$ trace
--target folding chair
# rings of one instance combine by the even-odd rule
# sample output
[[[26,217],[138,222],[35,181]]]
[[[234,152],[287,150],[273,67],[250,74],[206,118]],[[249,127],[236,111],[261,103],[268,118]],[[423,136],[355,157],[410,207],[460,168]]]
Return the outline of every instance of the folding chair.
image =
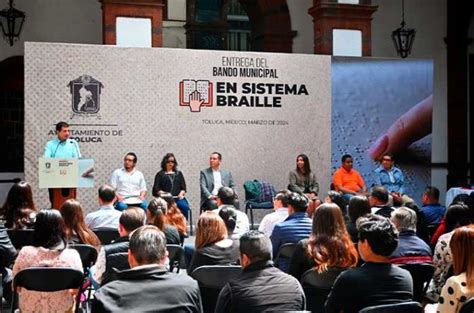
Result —
[[[177,269],[177,273],[179,273],[180,269],[180,262],[182,257],[184,253],[184,249],[181,245],[171,244],[167,244],[166,246],[169,256],[168,255],[169,261],[169,271],[172,272],[176,267]]]
[[[374,306],[367,307],[359,311],[359,313],[402,313],[400,312],[407,313],[423,313],[423,308],[420,303],[412,301],[408,302],[389,304]]]
[[[199,285],[203,307],[204,312],[214,312],[215,306],[217,302],[218,296],[221,290],[227,282],[238,277],[241,273],[242,269],[240,266],[230,265],[212,265],[208,266],[201,266],[195,269],[191,274],[192,277],[197,280]]]
[[[318,273],[315,269],[311,269],[305,272],[302,276],[300,281],[304,291],[306,298],[306,309],[313,312],[325,312],[324,306],[332,286],[334,282],[341,272],[342,272],[346,269],[338,268],[329,268],[328,270],[322,273]]]
[[[120,235],[117,229],[107,228],[102,228],[104,229],[100,229],[94,230],[95,235],[96,234],[100,241],[102,245],[110,244],[113,241],[119,238],[121,236]]]
[[[79,253],[83,267],[84,275],[83,285],[82,289],[87,292],[86,303],[91,297],[92,287],[89,279],[90,273],[90,269],[95,263],[97,259],[98,255],[97,249],[90,245],[84,244],[73,244],[68,247],[74,249]]]
[[[83,273],[79,270],[70,268],[52,267],[32,267],[20,271],[15,276],[13,282],[13,291],[11,310],[15,312],[15,305],[17,298],[16,288],[22,287],[32,291],[50,292],[71,289],[79,289],[78,293],[76,297],[76,312],[78,311],[83,280]]]
[[[280,247],[276,257],[274,259],[275,266],[278,267],[279,263],[282,258],[291,259],[296,247],[296,243],[287,243],[280,246]]]
[[[7,230],[8,235],[14,247],[18,250],[25,246],[34,244],[33,243],[34,229],[27,229],[21,230],[23,229],[14,230],[8,229],[10,230]]]
[[[429,284],[433,276],[435,268],[432,264],[423,263],[421,264],[406,264],[400,265],[400,267],[410,272],[413,280],[413,301],[421,302],[425,294]]]

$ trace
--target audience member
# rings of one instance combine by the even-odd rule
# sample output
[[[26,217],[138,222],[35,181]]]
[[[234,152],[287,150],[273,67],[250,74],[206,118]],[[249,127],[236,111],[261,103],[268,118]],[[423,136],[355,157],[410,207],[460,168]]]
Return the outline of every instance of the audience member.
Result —
[[[474,259],[471,254],[474,250],[474,224],[468,226],[460,227],[455,230],[450,242],[450,246],[452,254],[453,270],[455,276],[450,277],[446,282],[442,289],[438,304],[432,305],[427,305],[424,312],[431,313],[437,312],[448,313],[458,313],[465,302],[474,296]]]
[[[192,272],[197,268],[204,265],[225,265],[238,263],[239,257],[239,246],[232,240],[227,238],[227,230],[223,221],[215,211],[204,211],[198,219],[195,242],[195,250],[191,261],[186,271],[192,276]]]
[[[161,169],[156,175],[154,181],[152,192],[153,196],[158,197],[160,196],[160,193],[166,192],[170,193],[176,199],[176,203],[178,207],[186,218],[188,218],[188,214],[190,209],[188,201],[185,197],[186,191],[186,184],[184,176],[182,172],[178,170],[178,163],[173,153],[167,153],[163,158],[161,162]]]
[[[346,216],[347,212],[347,203],[346,199],[341,193],[336,191],[330,190],[328,192],[324,202],[329,203],[335,203],[340,209],[344,217]]]
[[[289,195],[288,202],[288,211],[289,215],[287,219],[284,221],[275,225],[274,229],[271,236],[271,240],[273,248],[273,257],[276,258],[279,250],[282,245],[288,243],[298,243],[300,240],[309,238],[312,228],[312,222],[306,213],[307,205],[307,198],[303,195],[293,192]],[[288,268],[289,259],[282,257],[278,261],[278,266],[281,270],[286,272]]]
[[[200,180],[201,200],[200,207],[209,210],[213,210],[217,208],[217,196],[218,192],[221,187],[228,187],[232,188],[235,193],[235,186],[231,172],[221,168],[222,155],[218,152],[214,152],[210,154],[209,164],[210,162],[210,167],[200,171]],[[239,208],[238,200],[236,196],[236,199],[234,205],[238,210]]]
[[[401,207],[394,210],[391,215],[391,221],[393,222],[399,233],[399,240],[398,245],[394,252],[390,256],[390,262],[393,264],[405,264],[428,263],[432,263],[432,254],[431,249],[426,242],[419,238],[416,234],[417,217],[414,211],[405,207]]]
[[[324,203],[317,208],[313,216],[312,232],[310,238],[299,241],[295,249],[295,251],[290,261],[288,273],[300,280],[304,272],[314,267],[319,274],[323,274],[332,268],[338,268],[343,269],[356,266],[358,258],[356,249],[347,232],[342,213],[340,209],[336,204]],[[328,281],[328,287],[332,286],[335,277],[331,277],[331,281]]]
[[[473,213],[467,205],[463,204],[455,204],[448,207],[446,214],[446,233],[440,236],[435,248],[433,256],[433,264],[435,267],[434,275],[426,294],[427,298],[437,303],[442,288],[447,280],[449,269],[452,264],[452,255],[450,247],[450,241],[456,228],[468,225],[474,222]]]
[[[369,202],[371,206],[371,212],[374,214],[380,215],[387,218],[391,218],[391,213],[395,209],[388,204],[389,198],[389,194],[385,187],[381,186],[374,186],[371,190],[369,198]]]
[[[129,151],[124,158],[124,167],[117,169],[113,172],[110,180],[111,186],[115,189],[117,201],[115,204],[116,208],[121,211],[127,208],[129,204],[134,205],[138,205],[145,210],[147,206],[147,203],[145,199],[147,189],[144,175],[140,171],[136,169],[137,157],[135,153]]]
[[[166,213],[168,204],[164,199],[160,198],[154,198],[149,204],[146,212],[147,220],[147,224],[156,226],[164,233],[166,240],[166,244],[181,244],[181,240],[180,235],[178,231],[174,226],[167,224],[166,217]]]
[[[199,288],[197,282],[185,275],[179,275],[169,272],[165,266],[167,256],[165,236],[157,227],[149,225],[138,228],[131,235],[128,253],[128,261],[131,268],[117,273],[117,279],[102,287],[95,293],[91,312],[202,312],[202,306]]]
[[[277,311],[284,312],[304,310],[306,301],[304,293],[298,281],[294,278],[282,272],[274,267],[272,261],[272,250],[270,241],[263,233],[256,231],[250,231],[240,237],[240,259],[243,270],[239,277],[227,283],[220,292],[215,310],[215,313],[242,312],[275,312]]]
[[[111,186],[107,185],[102,185],[98,191],[98,201],[100,206],[98,210],[90,213],[86,215],[85,221],[86,225],[93,230],[104,229],[118,229],[121,212],[115,209],[113,205],[116,199],[115,190]]]
[[[60,211],[65,223],[65,232],[68,243],[75,244],[88,244],[93,246],[97,248],[100,246],[100,241],[93,231],[87,227],[84,221],[83,209],[81,205],[76,199],[70,199],[65,201],[61,207]]]
[[[0,273],[2,276],[3,296],[8,303],[10,303],[12,294],[11,290],[12,274],[10,267],[15,259],[17,252],[15,248],[12,244],[6,229],[2,223],[0,223]]]
[[[346,313],[358,312],[365,307],[377,305],[403,302],[411,300],[413,296],[413,285],[412,278],[409,272],[391,264],[388,257],[393,253],[397,246],[397,236],[395,228],[389,220],[379,216],[373,215],[364,221],[360,221],[365,218],[359,218],[359,238],[358,249],[361,256],[365,262],[361,267],[347,270],[339,275],[334,284],[326,302],[326,313],[338,313],[342,311]]]
[[[315,173],[311,169],[309,160],[308,156],[304,154],[297,155],[296,166],[295,170],[290,171],[289,176],[289,181],[288,190],[302,194],[303,194],[309,199],[308,208],[308,215],[311,217],[314,211],[316,202],[320,203],[319,199],[317,198],[319,190],[319,185]]]
[[[405,205],[406,203],[413,202],[413,200],[405,194],[405,184],[403,172],[398,168],[394,166],[393,154],[386,153],[382,156],[381,165],[374,171],[376,175],[375,182],[376,185],[380,185],[386,188],[390,195],[393,200],[389,205],[397,205],[395,206]]]
[[[67,249],[67,246],[64,221],[59,211],[52,209],[43,209],[37,214],[36,219],[33,242],[33,246],[26,246],[21,249],[15,262],[13,269],[13,277],[22,270],[31,267],[70,267],[82,271],[83,268],[80,257],[77,251],[72,249]],[[75,296],[68,290],[52,292],[42,292],[32,291],[25,289],[19,289],[19,308],[21,312],[29,312],[33,311],[40,312],[71,312],[74,310]]]
[[[187,236],[187,226],[186,217],[182,214],[181,210],[177,207],[176,203],[173,197],[170,193],[162,193],[160,197],[167,202],[167,210],[165,216],[165,224],[173,226],[178,230],[180,236],[180,240],[182,243]]]
[[[217,198],[217,204],[218,208],[213,211],[217,213],[222,209],[226,207],[235,209],[235,212],[237,216],[236,226],[234,230],[232,238],[237,239],[244,233],[246,233],[250,228],[248,216],[243,212],[235,208],[234,204],[236,199],[236,195],[233,189],[229,187],[222,187],[218,189]]]
[[[344,194],[345,198],[348,200],[355,195],[367,195],[367,189],[365,183],[363,179],[357,170],[353,169],[353,159],[351,155],[346,154],[341,159],[342,163],[341,167],[334,173],[333,179],[333,183],[336,190]]]
[[[288,216],[288,205],[289,195],[292,193],[288,190],[281,190],[274,196],[273,204],[275,212],[265,215],[261,221],[258,230],[263,233],[268,237],[270,237],[276,224],[284,221]]]
[[[223,220],[227,230],[227,238],[232,239],[233,239],[234,230],[235,230],[237,222],[237,216],[236,211],[233,207],[229,206],[228,207],[224,207],[220,210],[218,214],[222,219]]]
[[[120,237],[110,244],[103,246],[100,251],[95,265],[91,270],[94,286],[103,285],[114,279],[115,270],[113,269],[122,270],[129,269],[127,254],[129,247],[129,236],[131,232],[145,224],[145,212],[141,209],[134,206],[122,211],[119,221],[119,231]]]
[[[416,213],[417,222],[416,227],[416,232],[417,236],[429,245],[430,243],[430,231],[427,224],[425,215],[424,214],[415,202],[409,202],[404,206],[412,210]]]
[[[36,208],[33,199],[31,186],[27,182],[21,181],[14,184],[10,189],[7,195],[6,201],[1,209],[0,215],[2,216],[5,221],[5,227],[8,229],[20,229],[33,228],[36,214]]]
[[[368,198],[365,196],[355,196],[350,199],[348,206],[348,214],[349,220],[346,224],[347,230],[353,242],[356,243],[358,242],[358,231],[356,226],[356,222],[359,217],[365,216],[371,213],[371,207]]]
[[[425,216],[428,225],[439,225],[446,211],[445,207],[439,204],[439,192],[438,188],[431,186],[427,186],[422,196],[422,201],[423,205],[421,209]]]

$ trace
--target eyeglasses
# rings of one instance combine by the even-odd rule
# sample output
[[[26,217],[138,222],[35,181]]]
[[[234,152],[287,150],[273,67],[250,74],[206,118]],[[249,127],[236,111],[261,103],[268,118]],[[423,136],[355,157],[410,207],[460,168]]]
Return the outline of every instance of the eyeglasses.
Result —
[[[174,165],[175,161],[176,160],[168,160],[167,163],[173,163]]]
[[[127,158],[125,159],[123,159],[125,160],[123,161],[134,162],[134,159],[131,159]]]
[[[390,162],[393,161],[389,158],[384,158],[381,160]]]

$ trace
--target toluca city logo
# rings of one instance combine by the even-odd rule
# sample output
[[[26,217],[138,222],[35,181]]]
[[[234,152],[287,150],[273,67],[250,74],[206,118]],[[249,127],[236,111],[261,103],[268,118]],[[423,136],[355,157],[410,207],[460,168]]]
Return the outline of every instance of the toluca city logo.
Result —
[[[72,97],[72,109],[73,113],[71,117],[72,118],[77,115],[77,116],[92,117],[96,117],[100,119],[100,99],[101,89],[104,88],[103,84],[89,75],[83,75],[69,82],[68,86],[70,90]]]
[[[51,163],[50,162],[46,162],[45,165],[46,169],[50,169],[51,167]]]
[[[179,84],[179,106],[188,106],[191,112],[200,112],[202,107],[213,107],[213,85],[210,81],[206,80],[198,80],[184,79]]]

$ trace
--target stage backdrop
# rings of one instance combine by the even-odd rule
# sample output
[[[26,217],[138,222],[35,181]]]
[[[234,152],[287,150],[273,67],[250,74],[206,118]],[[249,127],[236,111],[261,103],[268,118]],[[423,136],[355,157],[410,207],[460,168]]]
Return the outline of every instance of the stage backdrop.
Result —
[[[92,189],[78,189],[78,197],[87,212],[97,208],[97,186],[109,182],[112,171],[122,166],[124,155],[131,150],[138,155],[137,168],[145,174],[150,199],[154,176],[160,168],[161,157],[168,152],[174,153],[185,176],[188,188],[188,197],[196,215],[199,204],[199,170],[208,167],[209,154],[215,150],[223,153],[222,167],[232,171],[240,198],[244,200],[243,182],[250,179],[268,180],[278,189],[287,187],[288,172],[295,167],[296,156],[304,152],[310,157],[312,169],[317,175],[322,190],[325,194],[330,183],[331,153],[331,60],[329,56],[164,49],[121,48],[112,46],[39,43],[25,43],[25,168],[26,180],[32,183],[39,207],[49,206],[46,190],[38,190],[38,158],[42,156],[44,144],[54,136],[54,124],[59,121],[71,123],[72,137],[78,140],[83,157],[95,159],[96,187]]]

